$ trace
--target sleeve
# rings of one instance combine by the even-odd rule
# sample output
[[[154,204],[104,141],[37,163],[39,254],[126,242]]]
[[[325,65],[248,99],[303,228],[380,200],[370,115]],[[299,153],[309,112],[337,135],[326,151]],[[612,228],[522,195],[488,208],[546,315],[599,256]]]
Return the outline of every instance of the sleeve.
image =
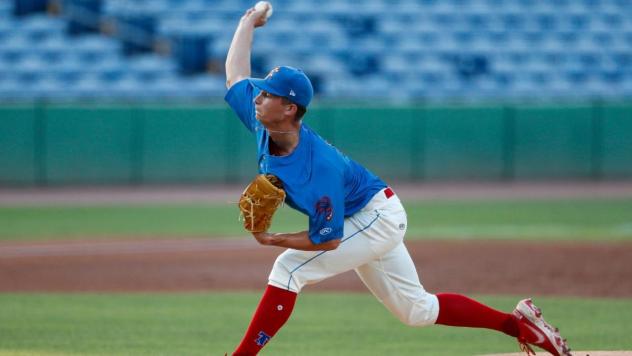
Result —
[[[254,102],[255,97],[258,95],[258,90],[250,83],[248,79],[244,79],[234,84],[227,92],[224,99],[229,105],[249,131],[254,132],[256,126],[258,122],[255,117]]]
[[[344,199],[343,188],[341,184],[336,187],[336,184],[332,184],[320,195],[314,203],[312,212],[309,217],[309,237],[313,244],[318,244],[323,243],[328,241],[342,238],[344,233]]]

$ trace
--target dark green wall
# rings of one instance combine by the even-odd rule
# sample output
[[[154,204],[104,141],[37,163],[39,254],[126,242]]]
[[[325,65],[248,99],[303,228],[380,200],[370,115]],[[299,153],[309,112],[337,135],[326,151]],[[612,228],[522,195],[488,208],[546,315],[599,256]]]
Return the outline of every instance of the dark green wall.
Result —
[[[5,108],[0,110],[0,183],[12,183],[33,184],[37,181],[40,174],[39,169],[40,160],[41,156],[40,147],[42,143],[39,139],[39,127],[36,131],[36,123],[37,121],[34,108]]]
[[[45,111],[44,136],[44,147],[45,181],[51,184],[66,184],[87,182],[104,183],[122,183],[130,181],[130,173],[134,163],[135,149],[132,138],[134,134],[134,119],[128,109],[116,108],[94,108],[78,110],[71,108],[50,108]]]
[[[514,176],[522,178],[589,178],[592,173],[592,159],[591,108],[544,108],[516,108],[514,113],[515,119],[514,172]]]
[[[503,157],[504,127],[503,108],[435,108],[423,111],[423,116],[425,123],[423,140],[425,144],[423,149],[422,171],[423,177],[434,180],[450,179],[455,178],[485,180],[502,178],[504,164]]]
[[[621,178],[628,178],[632,177],[632,111],[630,106],[613,106],[601,109],[601,119],[597,131],[600,142],[599,144],[597,162],[600,172],[604,177]]]
[[[554,179],[632,179],[632,105],[612,105],[596,104],[570,107],[521,106],[419,107],[398,108],[372,107],[316,107],[311,109],[305,121],[334,145],[387,180],[531,180]],[[67,107],[38,105],[30,107],[0,107],[0,185],[128,184],[151,183],[202,183],[248,181],[256,172],[254,138],[227,107],[173,107],[115,106]]]

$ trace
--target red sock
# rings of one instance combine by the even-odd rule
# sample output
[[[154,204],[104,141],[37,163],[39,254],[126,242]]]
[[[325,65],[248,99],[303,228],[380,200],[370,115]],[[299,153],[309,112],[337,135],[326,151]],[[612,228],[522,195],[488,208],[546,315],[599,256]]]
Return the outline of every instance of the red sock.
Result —
[[[233,356],[247,356],[256,355],[287,321],[291,314],[296,300],[297,294],[293,292],[272,286],[268,285],[256,310],[246,333],[240,344],[233,354]]]
[[[493,329],[515,337],[519,335],[518,325],[515,317],[511,314],[498,311],[462,295],[447,293],[437,294],[439,301],[439,315],[436,324],[455,326]]]

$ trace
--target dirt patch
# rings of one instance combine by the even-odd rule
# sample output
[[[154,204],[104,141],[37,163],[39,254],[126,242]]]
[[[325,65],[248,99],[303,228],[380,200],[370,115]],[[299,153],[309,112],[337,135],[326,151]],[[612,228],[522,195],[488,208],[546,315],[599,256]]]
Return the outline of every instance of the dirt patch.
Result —
[[[283,249],[258,246],[252,240],[226,241],[193,239],[187,240],[100,241],[88,242],[26,243],[0,243],[0,292],[24,291],[87,292],[150,292],[228,290],[261,290],[266,284],[269,271],[276,257]],[[580,296],[632,298],[632,243],[525,242],[503,241],[410,241],[407,245],[416,264],[423,284],[430,292],[450,292],[491,294]],[[367,291],[352,271],[310,287],[306,290]]]

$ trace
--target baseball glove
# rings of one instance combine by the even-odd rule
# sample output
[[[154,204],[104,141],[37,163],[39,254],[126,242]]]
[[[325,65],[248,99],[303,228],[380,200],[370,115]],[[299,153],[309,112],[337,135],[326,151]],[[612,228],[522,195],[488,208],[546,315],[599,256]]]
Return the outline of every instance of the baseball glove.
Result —
[[[266,232],[270,227],[272,218],[281,203],[285,200],[286,194],[283,189],[283,184],[276,176],[268,174],[268,175],[259,174],[255,178],[246,188],[242,194],[238,204],[243,220],[245,229],[251,232]]]

